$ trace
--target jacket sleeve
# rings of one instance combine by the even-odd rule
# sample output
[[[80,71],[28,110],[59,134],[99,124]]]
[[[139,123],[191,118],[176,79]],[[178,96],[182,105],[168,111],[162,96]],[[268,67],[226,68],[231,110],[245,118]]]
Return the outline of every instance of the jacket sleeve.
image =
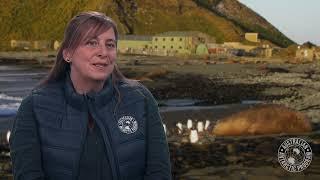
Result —
[[[10,150],[14,180],[44,180],[44,174],[42,170],[41,153],[37,126],[34,115],[33,110],[32,100],[32,96],[27,96],[22,102],[20,106],[13,125],[9,142],[10,146]]]
[[[166,137],[159,112],[157,103],[150,92],[144,87],[144,93],[146,97],[147,121],[147,156],[146,169],[144,179],[147,180],[171,180],[171,173],[170,158],[167,140]]]

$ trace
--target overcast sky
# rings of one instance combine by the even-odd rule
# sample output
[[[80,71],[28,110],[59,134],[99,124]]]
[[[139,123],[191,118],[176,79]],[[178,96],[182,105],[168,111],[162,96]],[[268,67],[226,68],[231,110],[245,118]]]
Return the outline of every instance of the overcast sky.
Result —
[[[288,37],[294,41],[300,44],[305,42],[310,41],[320,46],[320,0],[238,0],[262,16]]]

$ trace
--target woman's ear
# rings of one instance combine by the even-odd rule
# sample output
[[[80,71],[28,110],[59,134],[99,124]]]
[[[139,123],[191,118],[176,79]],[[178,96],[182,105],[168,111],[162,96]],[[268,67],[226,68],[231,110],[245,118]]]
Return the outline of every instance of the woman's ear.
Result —
[[[63,52],[63,57],[66,62],[69,63],[71,62],[71,53],[66,49],[64,49]]]

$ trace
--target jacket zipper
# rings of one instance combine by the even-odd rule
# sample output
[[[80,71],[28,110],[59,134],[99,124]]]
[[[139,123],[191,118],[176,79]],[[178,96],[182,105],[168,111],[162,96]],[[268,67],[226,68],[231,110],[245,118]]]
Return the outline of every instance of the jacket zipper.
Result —
[[[111,169],[113,173],[113,180],[118,180],[120,179],[119,164],[117,160],[117,157],[111,145],[112,143],[112,141],[110,133],[108,127],[103,128],[104,127],[102,123],[101,123],[99,119],[96,115],[97,114],[92,112],[95,112],[89,104],[88,108],[91,113],[92,118],[96,121],[97,124],[100,129],[101,132],[104,137],[104,142],[106,146],[106,152],[110,161],[111,160],[114,162],[112,163],[111,164]],[[106,141],[106,137],[108,140],[110,141]],[[112,166],[113,163],[116,166]],[[103,129],[101,129],[102,126]],[[114,167],[116,168],[113,168]]]
[[[83,149],[84,141],[85,143],[85,138],[87,134],[87,123],[84,123],[83,129],[84,130],[80,131],[84,133],[81,133],[81,137],[80,150],[76,158],[77,158],[75,162],[75,164],[73,172],[75,172],[73,176],[74,176],[73,179],[76,180],[77,180],[79,172],[79,167],[80,157],[82,153]],[[85,100],[85,106],[86,104],[85,113],[84,111],[83,115],[88,118],[89,114],[87,102],[88,102],[87,98],[88,99],[87,95],[83,95]],[[86,120],[85,122],[87,122]]]

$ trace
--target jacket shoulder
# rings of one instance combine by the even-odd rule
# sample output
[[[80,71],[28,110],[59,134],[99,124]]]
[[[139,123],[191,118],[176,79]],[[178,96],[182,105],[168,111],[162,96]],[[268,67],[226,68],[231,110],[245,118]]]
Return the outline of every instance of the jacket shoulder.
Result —
[[[32,90],[32,94],[33,96],[38,95],[48,95],[53,96],[51,95],[59,94],[63,93],[63,87],[64,83],[59,81],[59,82],[50,83],[43,85],[37,87]]]
[[[127,96],[125,97],[132,96],[138,96],[145,99],[149,102],[152,102],[157,104],[155,99],[154,97],[147,87],[146,87],[138,81],[134,80],[128,80],[126,81],[121,81],[119,87],[120,92],[121,90],[121,94],[125,94]]]
[[[33,89],[31,94],[33,101],[34,106],[47,109],[49,107],[61,107],[61,103],[62,105],[64,102],[64,89],[63,87],[64,83],[62,82],[54,82],[56,83],[51,83],[41,86],[37,87],[34,89]]]

